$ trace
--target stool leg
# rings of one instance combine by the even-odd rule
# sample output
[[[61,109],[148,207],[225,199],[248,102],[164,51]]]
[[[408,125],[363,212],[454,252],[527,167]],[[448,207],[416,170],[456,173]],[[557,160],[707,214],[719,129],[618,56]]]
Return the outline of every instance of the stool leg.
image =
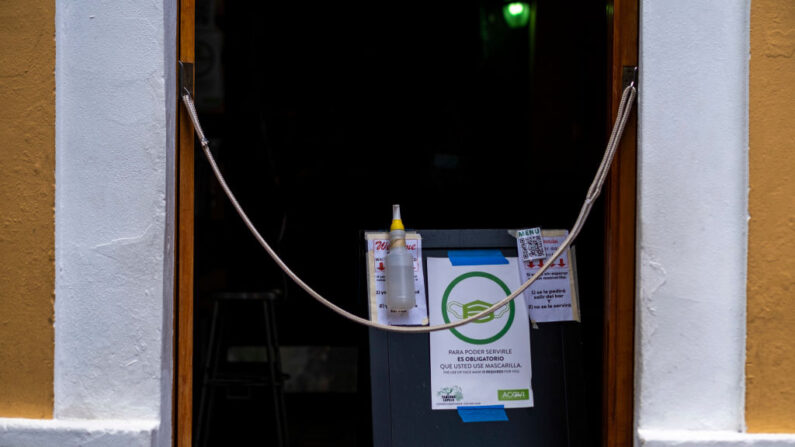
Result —
[[[266,347],[268,355],[268,363],[271,382],[271,389],[274,407],[274,412],[276,423],[277,444],[282,447],[287,446],[286,419],[283,396],[282,371],[281,373],[280,357],[276,329],[276,323],[273,310],[273,302],[267,299],[263,301],[266,336]]]
[[[219,322],[219,304],[216,300],[213,304],[210,333],[208,344],[208,351],[203,368],[202,385],[199,410],[196,445],[201,446],[207,445],[210,429],[210,423],[215,391],[215,389],[208,384],[216,372],[216,363],[221,344],[217,334]]]

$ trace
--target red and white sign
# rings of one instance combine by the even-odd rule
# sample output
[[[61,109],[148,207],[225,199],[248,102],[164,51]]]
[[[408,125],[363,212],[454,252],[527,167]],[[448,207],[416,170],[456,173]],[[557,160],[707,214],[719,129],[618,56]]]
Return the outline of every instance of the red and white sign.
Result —
[[[552,266],[535,282],[525,290],[524,296],[530,318],[536,322],[547,322],[580,320],[573,270],[571,264],[568,248],[561,256],[552,261]],[[542,232],[545,253],[552,254],[560,246],[568,234],[567,230],[546,230]],[[532,260],[520,262],[520,282],[525,282],[537,272],[544,264],[545,260]]]
[[[422,256],[421,247],[421,239],[417,233],[406,233],[406,245],[407,249],[414,259],[414,269],[416,306],[412,309],[401,312],[389,310],[386,305],[386,277],[385,258],[388,252],[389,242],[388,233],[367,233],[366,238],[368,246],[368,291],[370,296],[371,318],[375,317],[379,323],[394,325],[428,325],[428,319],[424,275],[421,263]]]

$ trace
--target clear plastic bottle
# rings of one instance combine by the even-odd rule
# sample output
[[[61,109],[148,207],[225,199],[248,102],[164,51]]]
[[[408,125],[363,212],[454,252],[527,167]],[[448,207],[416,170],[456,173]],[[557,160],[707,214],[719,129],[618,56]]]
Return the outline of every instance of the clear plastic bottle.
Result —
[[[390,248],[386,258],[386,287],[387,291],[386,300],[387,307],[391,310],[400,311],[405,311],[415,307],[414,272],[413,257],[407,249],[405,239],[405,230],[400,215],[400,205],[393,205],[393,218],[390,230]]]

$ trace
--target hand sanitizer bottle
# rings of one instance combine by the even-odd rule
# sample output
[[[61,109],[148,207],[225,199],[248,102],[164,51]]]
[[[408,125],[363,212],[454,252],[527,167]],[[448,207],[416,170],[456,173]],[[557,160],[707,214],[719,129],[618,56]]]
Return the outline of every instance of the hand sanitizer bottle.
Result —
[[[407,249],[405,239],[405,231],[400,214],[400,206],[396,204],[393,208],[393,218],[390,229],[390,248],[386,258],[386,303],[389,310],[398,311],[407,311],[415,306],[414,273],[414,265],[412,256]]]

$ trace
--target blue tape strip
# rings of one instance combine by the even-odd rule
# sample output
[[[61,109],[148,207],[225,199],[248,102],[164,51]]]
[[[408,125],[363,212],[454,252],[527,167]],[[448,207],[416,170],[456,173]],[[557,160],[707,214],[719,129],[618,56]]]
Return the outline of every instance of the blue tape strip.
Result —
[[[464,423],[476,422],[509,421],[503,405],[493,405],[491,406],[461,406],[457,407],[458,413]]]
[[[495,249],[493,250],[452,250],[448,251],[448,256],[453,266],[484,265],[509,264],[508,260],[503,256],[500,250]]]

